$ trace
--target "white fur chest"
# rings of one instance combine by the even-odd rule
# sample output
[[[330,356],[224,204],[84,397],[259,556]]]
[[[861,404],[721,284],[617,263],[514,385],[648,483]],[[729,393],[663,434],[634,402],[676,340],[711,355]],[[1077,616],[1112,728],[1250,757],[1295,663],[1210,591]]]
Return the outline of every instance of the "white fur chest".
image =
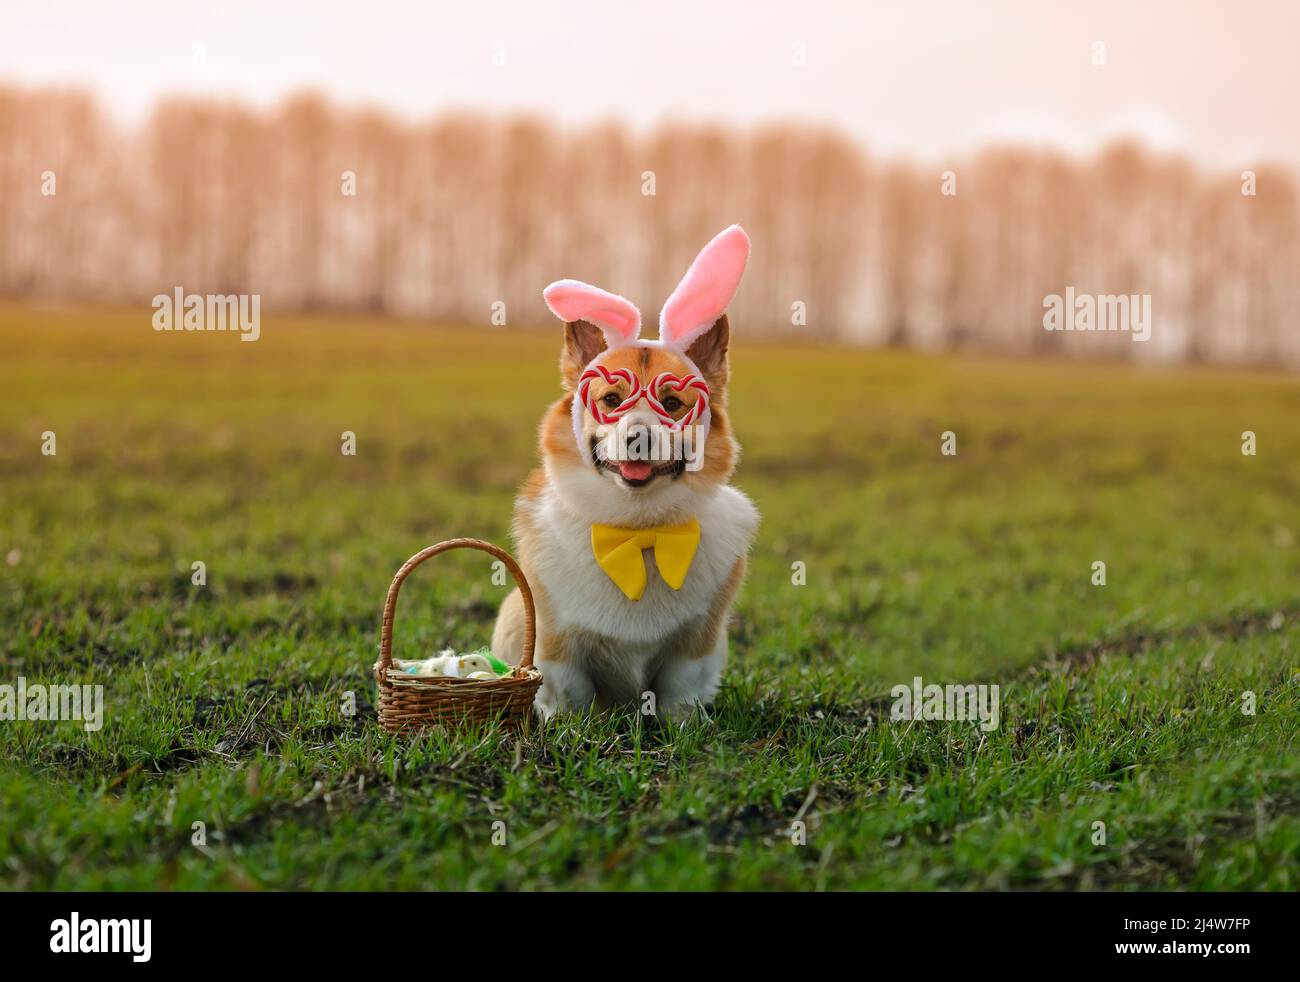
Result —
[[[686,515],[694,514],[700,524],[700,542],[681,590],[673,590],[661,578],[650,550],[642,554],[647,566],[647,586],[640,600],[630,601],[596,562],[591,545],[591,522],[609,520],[578,515],[566,506],[554,487],[550,485],[528,505],[529,516],[538,534],[538,545],[531,555],[530,574],[540,579],[557,631],[577,629],[621,641],[633,646],[652,646],[690,621],[707,615],[716,596],[731,575],[737,561],[747,553],[758,524],[758,511],[744,494],[729,486],[690,495]]]

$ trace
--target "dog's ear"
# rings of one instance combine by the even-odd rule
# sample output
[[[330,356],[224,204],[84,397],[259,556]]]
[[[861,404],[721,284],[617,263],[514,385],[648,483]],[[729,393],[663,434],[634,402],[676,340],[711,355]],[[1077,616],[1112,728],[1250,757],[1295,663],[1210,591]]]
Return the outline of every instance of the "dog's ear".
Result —
[[[544,300],[551,311],[565,323],[565,347],[561,357],[562,378],[567,388],[573,389],[582,370],[605,349],[622,347],[636,340],[640,330],[641,318],[639,310],[625,298],[575,280],[560,280],[549,285],[543,292]]]
[[[734,296],[747,262],[750,245],[748,237],[740,226],[734,225],[721,232],[700,252],[683,278],[662,309],[660,319],[660,339],[665,345],[680,351],[688,351],[699,337],[711,329],[723,314]]]
[[[565,388],[571,391],[576,389],[580,373],[607,347],[605,337],[601,329],[595,325],[584,320],[579,320],[565,324],[564,341],[564,348],[561,354],[560,364],[562,380]]]
[[[728,317],[724,312],[714,323],[711,328],[698,336],[687,351],[687,356],[700,370],[712,391],[720,392],[727,383],[729,372],[728,352],[730,333]]]

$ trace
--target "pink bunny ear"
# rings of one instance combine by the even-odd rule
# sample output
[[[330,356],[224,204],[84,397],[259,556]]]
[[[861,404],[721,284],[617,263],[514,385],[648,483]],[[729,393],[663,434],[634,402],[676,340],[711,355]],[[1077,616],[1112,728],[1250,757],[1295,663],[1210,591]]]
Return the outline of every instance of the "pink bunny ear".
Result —
[[[549,285],[543,292],[544,301],[555,315],[566,322],[585,320],[600,327],[605,333],[607,345],[611,348],[623,346],[635,340],[639,334],[641,319],[640,311],[629,301],[624,298],[576,280],[560,280]]]
[[[684,277],[663,307],[660,319],[660,339],[666,345],[685,351],[694,340],[710,328],[725,311],[737,289],[749,255],[749,238],[740,226],[732,225],[717,235],[698,255]]]

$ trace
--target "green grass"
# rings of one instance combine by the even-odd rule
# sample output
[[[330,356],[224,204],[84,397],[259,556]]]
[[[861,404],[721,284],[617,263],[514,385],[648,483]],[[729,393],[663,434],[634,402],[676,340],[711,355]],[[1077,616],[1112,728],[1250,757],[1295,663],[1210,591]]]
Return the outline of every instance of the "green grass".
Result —
[[[265,317],[262,340],[153,333],[147,313],[2,310],[0,318],[0,681],[102,683],[107,722],[94,734],[75,723],[0,722],[0,884],[16,889],[675,888],[1079,888],[1296,889],[1299,853],[1300,385],[1284,376],[757,345],[737,330],[732,411],[745,452],[735,480],[762,509],[763,524],[732,625],[732,662],[712,717],[672,729],[634,715],[560,720],[520,741],[493,730],[396,739],[379,732],[370,708],[381,603],[395,567],[426,543],[466,533],[506,542],[513,490],[533,462],[536,421],[557,390],[558,332],[518,333],[360,320]],[[406,585],[395,628],[399,658],[486,641],[500,597],[485,557],[455,553],[420,569]],[[919,674],[928,682],[998,682],[1003,724],[989,733],[962,722],[891,722],[888,689]],[[1241,455],[1241,431],[1256,431],[1259,455]],[[340,455],[341,431],[356,432],[358,456]],[[942,431],[957,433],[957,457],[939,454]],[[193,561],[207,563],[207,586],[190,585]],[[40,455],[45,430],[57,433],[57,456]],[[1091,585],[1093,561],[1107,562],[1107,585]],[[797,815],[807,824],[807,844],[790,841]],[[360,715],[341,712],[346,691],[358,695]],[[807,585],[792,584],[793,562],[806,563]],[[192,845],[193,823],[205,823],[206,846]],[[1244,691],[1257,697],[1256,715],[1241,712]]]

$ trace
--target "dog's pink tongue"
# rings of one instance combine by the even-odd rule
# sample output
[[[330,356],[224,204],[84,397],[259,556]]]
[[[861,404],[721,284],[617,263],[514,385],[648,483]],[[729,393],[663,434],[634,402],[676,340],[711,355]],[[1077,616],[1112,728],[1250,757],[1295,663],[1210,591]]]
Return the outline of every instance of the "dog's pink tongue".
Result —
[[[644,461],[627,461],[620,463],[619,468],[621,476],[627,480],[644,480],[649,477],[653,469],[651,463]]]

